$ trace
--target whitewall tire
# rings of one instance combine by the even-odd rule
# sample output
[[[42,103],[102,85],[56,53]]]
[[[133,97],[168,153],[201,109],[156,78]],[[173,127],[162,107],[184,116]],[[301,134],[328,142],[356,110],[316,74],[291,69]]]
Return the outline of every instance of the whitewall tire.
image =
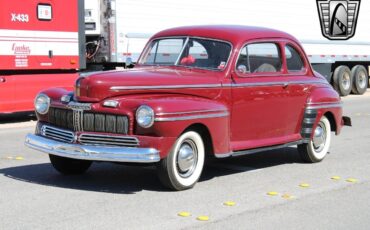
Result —
[[[320,119],[320,120],[314,131],[313,137],[309,142],[304,144],[298,145],[298,150],[301,156],[302,160],[306,162],[313,163],[319,162],[323,160],[327,154],[329,150],[331,141],[331,128],[329,120],[324,116]]]
[[[166,158],[161,160],[157,166],[158,174],[161,181],[165,186],[171,189],[176,190],[183,190],[191,188],[196,184],[199,179],[203,169],[205,156],[205,150],[204,143],[201,136],[197,132],[189,131],[182,134],[177,140]]]

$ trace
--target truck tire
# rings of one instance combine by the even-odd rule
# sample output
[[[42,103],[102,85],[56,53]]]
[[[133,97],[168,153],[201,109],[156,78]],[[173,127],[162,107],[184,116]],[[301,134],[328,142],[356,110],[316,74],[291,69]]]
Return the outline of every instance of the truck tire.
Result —
[[[88,161],[75,159],[67,158],[49,154],[49,156],[51,163],[56,170],[61,173],[67,175],[75,175],[82,174],[88,170],[92,163],[92,161]]]
[[[345,96],[349,95],[352,89],[352,80],[351,71],[347,66],[341,65],[343,66],[338,66],[335,70],[333,76],[333,86],[336,91],[341,95],[339,96]]]
[[[204,163],[205,155],[205,149],[203,141],[201,136],[197,132],[189,131],[184,133],[178,138],[167,157],[163,159],[159,162],[157,166],[157,170],[159,178],[163,185],[173,190],[179,191],[191,188],[196,184],[199,179],[202,172]]]
[[[320,120],[314,132],[314,135],[312,139],[307,143],[302,144],[298,145],[298,151],[303,161],[309,163],[314,163],[319,162],[323,160],[327,154],[330,146],[331,138],[331,128],[329,120],[324,116],[320,119]]]
[[[357,65],[352,68],[351,73],[353,81],[352,89],[352,93],[356,94],[361,95],[365,93],[368,87],[368,75],[367,71],[365,67],[361,65]]]

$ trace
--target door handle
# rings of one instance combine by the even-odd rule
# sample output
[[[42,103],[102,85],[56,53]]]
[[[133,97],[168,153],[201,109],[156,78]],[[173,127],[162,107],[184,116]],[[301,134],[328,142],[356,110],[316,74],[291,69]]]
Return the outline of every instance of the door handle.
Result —
[[[7,80],[3,77],[0,77],[0,83],[5,83],[6,81]]]
[[[284,83],[282,87],[285,89],[286,88],[289,86],[289,83]]]

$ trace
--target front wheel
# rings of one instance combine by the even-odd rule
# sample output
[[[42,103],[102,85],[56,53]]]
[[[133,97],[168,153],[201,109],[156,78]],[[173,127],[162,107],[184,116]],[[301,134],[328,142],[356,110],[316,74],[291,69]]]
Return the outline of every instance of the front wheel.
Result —
[[[298,150],[303,161],[310,163],[314,163],[319,162],[323,160],[327,154],[330,146],[331,138],[331,129],[329,120],[324,116],[320,119],[320,120],[314,132],[313,138],[307,143],[299,145],[298,146]]]
[[[75,159],[67,158],[49,154],[49,156],[51,163],[56,170],[61,173],[67,175],[75,175],[82,174],[88,170],[92,163],[92,161],[88,161]]]
[[[204,163],[205,155],[205,149],[203,141],[201,136],[196,132],[192,131],[188,131],[183,134],[178,138],[167,157],[163,159],[158,163],[157,168],[159,178],[164,185],[169,188],[175,190],[183,190],[191,188],[196,184],[199,179],[202,172]]]

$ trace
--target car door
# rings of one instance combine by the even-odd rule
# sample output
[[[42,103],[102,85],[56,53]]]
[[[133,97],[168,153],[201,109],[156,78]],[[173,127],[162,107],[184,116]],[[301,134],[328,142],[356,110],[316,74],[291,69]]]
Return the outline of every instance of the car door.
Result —
[[[291,113],[296,113],[296,107],[291,104],[295,100],[291,100],[292,93],[298,90],[294,84],[290,86],[284,69],[283,54],[280,42],[266,40],[268,41],[259,41],[246,44],[241,50],[235,66],[235,72],[233,73],[232,92],[231,134],[231,143],[233,151],[248,149],[281,144],[294,141],[300,139],[300,135],[286,126]]]

